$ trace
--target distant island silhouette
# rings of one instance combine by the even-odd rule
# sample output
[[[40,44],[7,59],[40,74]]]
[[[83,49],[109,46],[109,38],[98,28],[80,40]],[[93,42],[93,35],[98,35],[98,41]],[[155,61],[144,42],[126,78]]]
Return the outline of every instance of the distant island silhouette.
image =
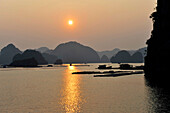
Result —
[[[51,54],[56,56],[61,59],[65,63],[95,63],[100,62],[100,58],[95,50],[90,47],[86,46],[83,45],[74,41],[70,41],[72,42],[63,43],[57,46],[51,53]]]
[[[14,67],[38,67],[38,63],[36,59],[34,58],[26,58],[28,59],[17,60],[12,62],[9,66]]]
[[[18,54],[13,57],[13,62],[18,61],[23,61],[24,60],[33,58],[37,61],[38,65],[41,65],[48,64],[48,63],[45,59],[40,52],[33,50],[28,50],[24,51],[22,54]]]
[[[127,51],[125,50],[121,50],[123,51],[119,51],[116,55],[111,58],[111,62],[114,63],[143,63],[143,58],[142,53],[138,52],[138,51],[133,54],[134,55],[129,55],[131,54]]]
[[[104,54],[101,58],[101,63],[109,63],[110,61],[110,59],[105,55]]]
[[[98,52],[91,48],[92,47],[85,46],[79,43],[74,41],[70,41],[70,42],[59,44],[54,50],[46,47],[41,47],[37,49],[32,50],[28,49],[22,52],[22,51],[17,48],[12,44],[10,44],[5,47],[1,50],[0,59],[0,64],[3,65],[16,64],[17,62],[20,64],[22,62],[27,62],[26,60],[32,61],[37,60],[35,61],[39,64],[37,65],[48,64],[53,64],[72,63],[111,63],[109,62],[116,63],[142,63],[145,55],[146,47],[136,50],[126,50],[126,53],[127,54],[122,54],[123,52],[121,51],[125,51],[117,48],[112,51],[106,51]],[[20,61],[20,63],[19,62],[17,61]]]
[[[112,50],[102,51],[97,51],[97,52],[101,58],[104,54],[105,55],[110,59],[111,59],[111,57],[115,56],[118,52],[123,51],[121,49],[117,48],[116,48]],[[125,50],[131,55],[132,55],[136,52],[138,52],[142,53],[143,57],[147,56],[146,55],[147,47],[145,47],[135,50]]]
[[[16,54],[21,54],[22,52],[12,44],[10,44],[8,45],[2,49],[1,48],[0,60],[0,64],[6,64],[4,65],[9,64],[12,62],[13,58]]]

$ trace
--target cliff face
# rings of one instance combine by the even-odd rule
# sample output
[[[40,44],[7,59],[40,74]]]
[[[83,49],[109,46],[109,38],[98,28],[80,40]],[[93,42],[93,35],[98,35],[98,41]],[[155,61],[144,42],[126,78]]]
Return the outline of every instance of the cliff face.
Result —
[[[101,58],[101,63],[109,63],[110,62],[109,58],[105,55],[104,54]]]
[[[131,54],[127,51],[125,50],[123,50],[119,52],[109,60],[113,63],[143,63],[143,57],[142,53],[137,51],[137,53],[136,51],[133,55],[129,55]]]
[[[22,61],[23,63],[29,61],[27,60],[33,58],[37,61],[38,65],[41,65],[48,64],[48,63],[44,58],[40,52],[33,50],[27,50],[25,51],[21,54],[18,54],[13,57],[13,62],[17,63],[15,64],[19,63],[20,65],[21,62],[15,62],[16,61]]]
[[[0,60],[0,64],[6,64],[7,65],[11,63],[13,58],[16,54],[21,54],[22,52],[12,44],[10,44],[8,45],[1,50]]]
[[[145,58],[145,73],[146,78],[156,79],[157,78],[164,78],[168,77],[166,76],[168,72],[170,65],[170,33],[169,29],[170,25],[170,0],[157,0],[157,3],[156,12],[154,12],[151,16],[151,17],[153,21],[153,29],[151,37],[147,42],[148,48],[147,52],[147,56]]]
[[[93,63],[100,62],[100,59],[96,51],[91,48],[87,46],[81,45],[80,43],[74,42],[66,42],[68,43],[59,44],[61,45],[57,46],[51,54],[55,55],[56,56],[60,59],[63,59],[61,60],[65,63]]]

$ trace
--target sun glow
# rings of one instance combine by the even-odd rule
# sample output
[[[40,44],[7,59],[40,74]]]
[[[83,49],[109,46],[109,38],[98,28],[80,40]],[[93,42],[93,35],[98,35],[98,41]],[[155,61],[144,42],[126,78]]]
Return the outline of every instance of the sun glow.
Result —
[[[69,70],[75,70],[75,67],[73,66],[69,66]]]
[[[73,25],[73,20],[69,20],[68,23],[69,25]]]

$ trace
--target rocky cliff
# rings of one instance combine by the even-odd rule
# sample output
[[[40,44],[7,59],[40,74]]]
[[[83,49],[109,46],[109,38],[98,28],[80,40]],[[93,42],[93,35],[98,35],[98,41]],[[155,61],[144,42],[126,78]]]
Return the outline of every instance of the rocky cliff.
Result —
[[[131,55],[128,51],[124,50],[123,50],[119,52],[109,60],[113,63],[143,63],[143,56],[141,52],[138,52],[138,51]]]
[[[48,64],[48,63],[45,59],[40,52],[33,50],[28,50],[24,51],[22,54],[18,54],[13,57],[13,62],[16,61],[21,61],[33,58],[36,60],[39,65],[41,65]]]
[[[72,41],[70,42],[69,42],[61,44],[55,48],[53,52],[51,54],[55,55],[56,56],[60,59],[63,59],[61,60],[65,63],[93,63],[100,62],[100,59],[96,51],[91,48],[87,46],[85,46],[79,43]]]
[[[151,17],[153,21],[153,29],[151,37],[147,42],[148,47],[146,59],[145,57],[145,74],[146,78],[157,80],[160,82],[162,82],[168,78],[168,73],[170,62],[170,33],[169,29],[170,25],[170,0],[157,0],[157,3],[156,12],[152,13]]]
[[[1,50],[0,60],[0,64],[2,64],[6,65],[11,63],[13,58],[16,54],[21,54],[22,52],[12,44],[9,44]]]

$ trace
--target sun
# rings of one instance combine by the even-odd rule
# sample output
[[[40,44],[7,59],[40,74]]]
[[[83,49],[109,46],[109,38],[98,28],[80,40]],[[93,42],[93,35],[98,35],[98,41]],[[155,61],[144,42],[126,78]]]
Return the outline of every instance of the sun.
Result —
[[[69,25],[73,25],[73,20],[69,20],[68,23]]]

